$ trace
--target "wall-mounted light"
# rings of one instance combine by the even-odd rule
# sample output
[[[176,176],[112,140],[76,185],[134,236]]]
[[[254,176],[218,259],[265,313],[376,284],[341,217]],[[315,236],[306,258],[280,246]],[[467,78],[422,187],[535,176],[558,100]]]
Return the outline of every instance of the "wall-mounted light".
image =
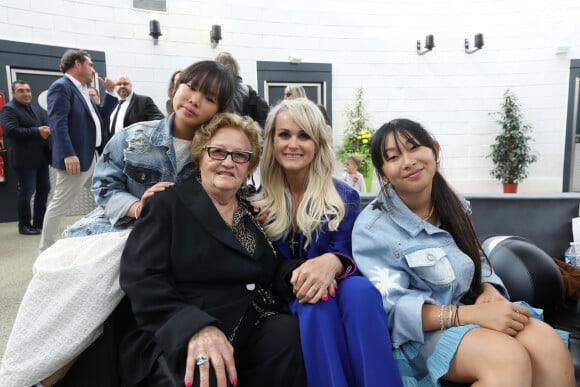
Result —
[[[425,37],[425,50],[421,52],[421,41],[417,39],[417,54],[419,55],[423,55],[430,51],[435,47],[434,40],[434,35],[430,34]]]
[[[484,43],[483,34],[479,33],[474,35],[474,45],[475,49],[471,50],[469,50],[469,39],[465,37],[464,44],[465,51],[467,54],[471,54],[483,48]]]
[[[210,38],[211,46],[212,48],[216,48],[218,46],[219,42],[222,38],[221,27],[220,25],[214,24],[211,29],[210,34]]]
[[[151,19],[149,22],[149,27],[150,31],[149,35],[153,38],[154,45],[158,45],[158,38],[162,35],[159,21],[155,19]]]

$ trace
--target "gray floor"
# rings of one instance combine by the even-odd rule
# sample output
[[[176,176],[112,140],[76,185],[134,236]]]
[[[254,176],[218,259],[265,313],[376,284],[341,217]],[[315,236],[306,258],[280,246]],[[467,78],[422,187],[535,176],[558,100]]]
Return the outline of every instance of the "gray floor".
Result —
[[[36,235],[32,236],[25,236],[18,233],[17,222],[9,222],[7,223],[0,223],[0,354],[4,354],[6,343],[9,335],[21,300],[27,287],[32,275],[31,268],[38,254],[38,247],[40,236]],[[71,223],[79,217],[68,218],[68,223]]]

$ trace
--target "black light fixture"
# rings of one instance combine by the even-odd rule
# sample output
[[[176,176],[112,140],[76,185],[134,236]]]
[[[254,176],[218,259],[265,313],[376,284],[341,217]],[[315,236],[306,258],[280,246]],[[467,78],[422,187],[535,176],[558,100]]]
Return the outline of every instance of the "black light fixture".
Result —
[[[471,54],[483,48],[484,43],[483,34],[479,33],[474,35],[474,45],[475,49],[471,50],[469,50],[469,39],[465,37],[464,44],[465,51],[467,54]]]
[[[159,37],[162,35],[159,21],[155,19],[151,19],[149,22],[149,27],[150,31],[149,35],[153,38],[154,45],[157,45]]]
[[[219,42],[222,38],[221,27],[220,25],[214,24],[211,29],[210,34],[210,38],[211,46],[212,48],[216,48],[218,46]]]
[[[429,52],[435,47],[434,40],[434,35],[430,34],[425,37],[425,50],[421,52],[421,41],[417,39],[417,54],[419,55],[423,55]]]

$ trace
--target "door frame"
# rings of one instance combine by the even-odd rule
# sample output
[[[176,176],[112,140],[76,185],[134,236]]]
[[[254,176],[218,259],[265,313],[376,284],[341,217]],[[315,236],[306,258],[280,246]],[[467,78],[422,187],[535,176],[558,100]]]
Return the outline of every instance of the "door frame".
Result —
[[[580,171],[575,171],[574,165],[575,155],[576,136],[580,134],[580,111],[579,107],[580,97],[580,59],[573,59],[570,64],[569,88],[568,97],[567,118],[565,142],[564,154],[563,181],[562,192],[571,192],[574,180],[574,174],[580,173]]]

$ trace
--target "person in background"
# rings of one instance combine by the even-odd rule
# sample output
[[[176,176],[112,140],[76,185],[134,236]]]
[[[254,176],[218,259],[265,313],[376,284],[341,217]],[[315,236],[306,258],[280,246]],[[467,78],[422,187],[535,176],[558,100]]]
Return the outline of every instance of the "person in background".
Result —
[[[118,131],[125,127],[138,122],[160,120],[164,118],[163,114],[155,104],[153,100],[147,96],[134,93],[131,80],[125,75],[119,75],[115,81],[115,92],[118,98],[118,103],[111,115],[108,122],[109,134],[109,139]]]
[[[253,120],[230,113],[218,115],[195,134],[191,147],[192,160],[200,167],[195,177],[155,196],[145,206],[127,242],[121,261],[121,285],[129,299],[137,322],[122,341],[122,368],[127,384],[145,386],[203,386],[212,385],[271,386],[305,386],[305,377],[297,319],[282,311],[285,307],[281,300],[289,298],[293,292],[288,280],[292,270],[302,262],[281,259],[245,204],[242,186],[259,163],[261,130]]]
[[[283,101],[272,109],[267,119],[263,157],[261,163],[262,189],[251,200],[253,207],[261,209],[257,219],[262,220],[266,232],[285,259],[307,261],[292,272],[291,281],[295,297],[289,302],[290,309],[299,319],[301,340],[307,373],[308,386],[342,387],[401,386],[401,380],[392,355],[386,315],[383,309],[380,294],[366,278],[356,275],[351,250],[351,233],[353,224],[359,212],[360,200],[358,193],[341,181],[332,177],[335,167],[335,156],[323,116],[316,104],[304,98]]]
[[[362,162],[360,157],[356,154],[351,154],[345,159],[344,166],[344,172],[341,179],[358,192],[363,193],[367,192],[366,191],[364,176],[357,170],[360,168]]]
[[[90,183],[98,155],[96,149],[102,145],[106,129],[102,117],[108,117],[117,102],[111,94],[114,89],[114,83],[110,78],[99,79],[108,92],[104,96],[102,104],[97,105],[88,94],[87,84],[93,81],[95,73],[90,55],[86,51],[69,49],[63,55],[60,62],[60,69],[65,75],[52,83],[48,90],[47,98],[49,127],[52,135],[52,167],[56,169],[56,178],[54,192],[45,214],[38,251],[43,252],[60,238],[64,229],[64,220],[70,206],[80,193],[83,187]]]
[[[270,109],[268,103],[260,97],[254,88],[248,84],[244,83],[243,79],[239,74],[239,65],[236,59],[228,52],[221,52],[216,57],[216,61],[226,67],[230,73],[236,80],[236,91],[229,110],[243,116],[249,116],[263,128]]]
[[[46,114],[44,110],[32,104],[32,92],[29,84],[25,81],[17,80],[12,83],[12,91],[13,99],[0,110],[0,122],[3,126],[8,158],[8,164],[15,172],[18,181],[17,198],[18,232],[23,235],[38,235],[41,231],[47,204],[48,195],[50,191],[49,166],[51,156],[49,142],[49,137],[51,133]],[[31,214],[31,197],[35,193],[33,206],[34,210]]]
[[[173,99],[175,113],[163,120],[136,123],[115,134],[107,144],[96,166],[93,181],[93,194],[99,207],[66,229],[67,238],[62,239],[43,252],[36,260],[33,269],[34,274],[20,305],[0,366],[0,386],[29,386],[42,381],[43,387],[49,387],[65,376],[80,354],[101,334],[103,323],[117,306],[124,295],[119,285],[119,261],[129,233],[145,204],[155,193],[163,191],[177,182],[192,179],[196,167],[191,159],[190,146],[194,134],[216,114],[227,109],[235,87],[233,80],[224,68],[213,61],[202,61],[193,64],[184,70]]]
[[[494,273],[483,251],[469,217],[468,203],[455,194],[438,170],[439,144],[419,123],[406,119],[395,119],[381,126],[371,139],[371,155],[373,164],[384,186],[376,199],[366,206],[356,221],[352,234],[354,258],[362,273],[370,279],[382,294],[384,307],[388,314],[394,352],[405,386],[439,386],[439,379],[482,386],[575,386],[573,363],[563,339],[548,325],[536,318],[539,312],[522,303],[509,302],[502,280]]]
[[[306,98],[307,98],[307,96],[305,90],[302,86],[298,85],[290,84],[285,88],[284,95],[284,99]]]
[[[100,105],[101,100],[100,99],[100,95],[98,89],[95,87],[89,86],[87,89],[89,95],[94,101],[97,105]]]
[[[174,110],[172,100],[176,90],[179,84],[179,77],[182,71],[183,70],[178,70],[174,71],[170,79],[168,89],[167,96],[168,94],[168,99],[166,102],[166,112],[168,116],[174,112]]]

